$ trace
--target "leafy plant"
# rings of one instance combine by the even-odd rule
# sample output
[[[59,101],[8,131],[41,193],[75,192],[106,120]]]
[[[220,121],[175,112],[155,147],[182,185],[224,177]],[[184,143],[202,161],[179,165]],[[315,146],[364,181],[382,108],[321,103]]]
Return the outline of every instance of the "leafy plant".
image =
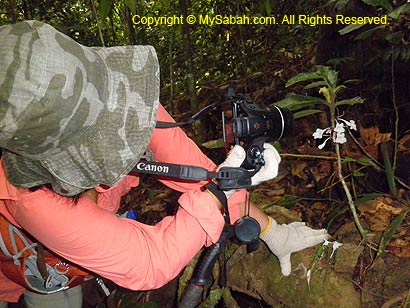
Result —
[[[361,0],[366,4],[372,8],[376,15],[381,16],[386,16],[387,20],[387,24],[379,24],[370,25],[366,23],[360,24],[351,24],[339,30],[340,35],[346,35],[352,33],[357,33],[354,38],[356,41],[372,39],[373,38],[382,39],[390,48],[381,47],[374,57],[370,59],[369,63],[379,59],[386,61],[390,59],[406,62],[410,61],[409,32],[410,26],[408,22],[408,17],[410,10],[410,3],[407,2],[394,8],[390,2],[386,0]],[[380,44],[382,46],[386,45]]]
[[[366,238],[367,232],[363,227],[358,216],[353,198],[342,171],[342,159],[340,151],[340,147],[346,140],[344,135],[343,124],[339,123],[342,121],[348,123],[349,127],[352,128],[352,121],[349,122],[337,116],[337,108],[343,105],[353,105],[363,103],[363,99],[359,97],[355,97],[338,101],[337,98],[338,94],[347,88],[346,83],[342,84],[338,84],[338,72],[326,66],[316,66],[316,70],[314,72],[306,73],[301,73],[289,79],[286,85],[288,87],[301,82],[309,81],[310,83],[304,89],[319,88],[319,92],[324,97],[319,101],[329,109],[330,119],[330,126],[324,130],[318,129],[313,136],[319,131],[320,137],[327,131],[330,135],[329,139],[333,139],[337,160],[337,175],[345,193],[348,203],[356,225],[362,237]]]

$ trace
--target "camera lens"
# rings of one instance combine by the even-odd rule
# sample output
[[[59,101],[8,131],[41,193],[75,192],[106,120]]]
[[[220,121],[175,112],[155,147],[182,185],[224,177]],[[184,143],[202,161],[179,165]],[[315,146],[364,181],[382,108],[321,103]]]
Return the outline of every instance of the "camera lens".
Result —
[[[284,137],[287,137],[293,134],[294,120],[292,112],[286,108],[280,108],[276,106],[272,106],[274,107],[270,109],[269,118],[269,129],[268,135],[275,140],[278,140]]]
[[[237,118],[236,118],[231,121],[232,125],[232,132],[235,137],[242,137],[247,136],[250,134],[250,130],[248,118],[239,117]]]

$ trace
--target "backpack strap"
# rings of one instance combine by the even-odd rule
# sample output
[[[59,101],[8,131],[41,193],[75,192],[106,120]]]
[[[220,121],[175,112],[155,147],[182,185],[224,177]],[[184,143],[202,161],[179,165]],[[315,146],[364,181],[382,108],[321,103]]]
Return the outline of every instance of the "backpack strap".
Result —
[[[37,244],[37,261],[36,263],[39,271],[44,280],[48,278],[47,266],[46,268],[45,253],[44,247],[39,241]]]
[[[32,291],[43,294],[48,294],[60,291],[80,284],[85,280],[90,279],[94,276],[78,267],[65,261],[60,257],[45,249],[42,244],[34,241],[22,230],[10,223],[4,216],[0,214],[0,269],[4,275],[13,281]]]

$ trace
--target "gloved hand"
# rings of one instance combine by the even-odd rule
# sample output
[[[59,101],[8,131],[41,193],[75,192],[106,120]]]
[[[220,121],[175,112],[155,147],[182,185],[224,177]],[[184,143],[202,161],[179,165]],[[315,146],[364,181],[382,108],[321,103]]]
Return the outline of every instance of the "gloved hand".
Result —
[[[262,182],[275,178],[277,176],[279,164],[281,160],[280,156],[276,149],[270,144],[264,142],[264,150],[263,154],[265,163],[261,168],[252,178],[252,186],[258,185]],[[227,159],[220,165],[219,164],[218,170],[222,167],[240,167],[246,157],[246,153],[244,149],[240,145],[235,145],[228,155]]]
[[[217,170],[218,170],[223,167],[238,167],[242,164],[246,157],[246,153],[244,149],[244,148],[239,145],[235,145],[228,154],[226,160],[218,166]]]
[[[296,252],[323,242],[328,236],[326,229],[314,230],[309,227],[308,228],[304,222],[293,222],[289,224],[284,224],[280,225],[273,219],[269,216],[269,224],[266,231],[261,234],[260,237],[267,245],[271,251],[279,260],[282,274],[285,276],[289,275],[291,271],[291,261],[290,259],[291,253]]]
[[[229,153],[225,161],[218,166],[217,170],[218,170],[223,167],[238,167],[242,164],[246,157],[246,153],[242,146],[238,146],[240,145],[235,145]],[[232,196],[235,191],[236,190],[232,190],[228,191],[224,191],[225,194],[228,200],[231,196]]]
[[[281,159],[279,154],[275,148],[270,144],[264,142],[264,150],[263,155],[265,163],[261,168],[252,178],[252,186],[257,185],[265,181],[270,180],[276,177],[278,173],[278,169]]]

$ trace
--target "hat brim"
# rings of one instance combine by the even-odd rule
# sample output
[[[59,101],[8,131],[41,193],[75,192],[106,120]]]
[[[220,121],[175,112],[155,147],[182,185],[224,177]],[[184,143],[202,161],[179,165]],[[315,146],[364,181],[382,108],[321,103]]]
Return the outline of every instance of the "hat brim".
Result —
[[[60,121],[63,132],[58,134],[59,140],[54,142],[55,146],[41,153],[23,155],[6,150],[3,154],[7,174],[11,183],[21,187],[31,187],[41,184],[50,183],[55,191],[62,195],[71,196],[102,184],[113,186],[129,173],[147,149],[156,121],[156,114],[159,102],[159,64],[154,48],[150,46],[124,46],[104,48],[85,47],[58,32],[59,43],[64,51],[74,53],[67,48],[80,48],[83,53],[81,56],[95,61],[88,61],[84,72],[77,68],[72,68],[82,85],[80,102],[75,102],[76,106],[74,113]],[[65,59],[65,68],[78,62]],[[44,28],[39,28],[40,38],[43,34],[40,30]],[[80,59],[81,65],[87,61]],[[66,83],[61,87],[67,87]]]

